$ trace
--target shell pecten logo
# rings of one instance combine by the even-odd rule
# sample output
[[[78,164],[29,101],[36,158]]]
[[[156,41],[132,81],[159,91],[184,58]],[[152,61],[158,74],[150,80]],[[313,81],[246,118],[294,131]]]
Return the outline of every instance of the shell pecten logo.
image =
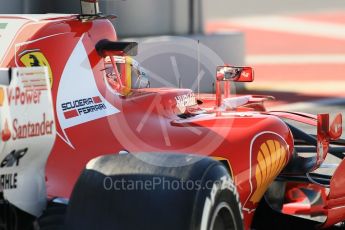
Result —
[[[0,88],[0,106],[3,106],[5,97],[4,89],[1,87]]]
[[[282,145],[280,141],[274,140],[268,140],[261,144],[257,156],[257,163],[255,171],[256,189],[251,197],[250,201],[254,203],[258,203],[261,199],[267,189],[267,188],[278,175],[281,171],[285,165],[287,161],[287,151],[286,147]]]

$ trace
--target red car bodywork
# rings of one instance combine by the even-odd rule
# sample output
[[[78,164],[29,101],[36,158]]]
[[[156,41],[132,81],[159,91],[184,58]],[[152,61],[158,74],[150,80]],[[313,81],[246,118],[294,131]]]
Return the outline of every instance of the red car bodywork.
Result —
[[[101,39],[118,40],[112,24],[106,18],[83,22],[75,16],[56,16],[52,18],[26,22],[22,28],[8,48],[6,55],[1,63],[1,67],[23,66],[20,55],[35,49],[43,53],[51,69],[52,81],[52,91],[54,103],[58,135],[46,166],[46,176],[48,196],[69,198],[75,182],[89,160],[104,154],[115,154],[125,150],[133,153],[138,152],[174,152],[206,155],[227,160],[238,191],[243,208],[245,227],[250,227],[254,212],[264,193],[270,184],[284,168],[292,157],[294,146],[294,140],[289,128],[278,116],[253,111],[260,107],[263,98],[254,99],[253,106],[239,108],[235,111],[231,111],[219,113],[209,113],[185,119],[179,117],[176,97],[180,96],[191,95],[192,91],[188,89],[137,89],[126,95],[114,94],[109,88],[104,77],[104,58],[97,53],[95,46]],[[91,80],[95,82],[97,88],[92,99],[94,103],[99,103],[105,100],[119,112],[81,123],[77,123],[66,128],[61,125],[66,120],[79,115],[74,111],[65,114],[63,118],[59,117],[57,112],[63,105],[57,101],[58,93],[67,95],[72,93],[62,87],[61,78],[68,65],[68,61],[79,44],[83,46],[88,57],[82,62],[89,62],[93,76]],[[205,99],[205,103],[193,109],[199,110],[213,110],[216,103],[214,99]],[[84,83],[90,81],[87,76],[77,76],[81,81],[73,86],[76,93],[81,88],[87,88]],[[298,120],[317,123],[310,118],[298,116]],[[81,93],[80,100],[85,99],[85,95]],[[100,94],[103,98],[96,96]]]

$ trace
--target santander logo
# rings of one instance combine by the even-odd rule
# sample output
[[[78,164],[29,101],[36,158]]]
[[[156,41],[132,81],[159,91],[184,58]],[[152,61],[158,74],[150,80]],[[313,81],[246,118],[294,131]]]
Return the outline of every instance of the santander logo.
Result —
[[[8,125],[8,121],[6,119],[5,123],[4,128],[1,133],[1,137],[2,141],[6,142],[7,141],[11,138],[11,133]]]

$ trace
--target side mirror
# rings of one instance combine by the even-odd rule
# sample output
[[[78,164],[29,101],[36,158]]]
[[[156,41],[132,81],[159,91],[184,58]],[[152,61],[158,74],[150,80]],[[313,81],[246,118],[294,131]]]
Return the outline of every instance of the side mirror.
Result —
[[[254,72],[252,67],[245,67],[223,66],[219,66],[217,67],[216,76],[216,107],[220,107],[222,103],[222,90],[221,83],[223,83],[224,87],[223,86],[224,92],[224,98],[226,98],[230,97],[230,82],[252,82],[254,79]]]
[[[342,114],[338,113],[332,121],[330,121],[329,114],[318,114],[318,121],[317,125],[318,129],[318,136],[325,139],[330,140],[337,140],[341,137],[343,129],[342,124]]]
[[[254,79],[254,72],[252,67],[244,67],[224,66],[218,66],[217,69],[216,77],[218,81],[225,81],[244,82],[252,82]]]

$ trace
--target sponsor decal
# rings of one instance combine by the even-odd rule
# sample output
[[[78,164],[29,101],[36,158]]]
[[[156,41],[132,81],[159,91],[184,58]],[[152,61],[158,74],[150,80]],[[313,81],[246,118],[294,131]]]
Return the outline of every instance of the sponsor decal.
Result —
[[[28,150],[28,148],[23,148],[25,149],[15,150],[11,151],[3,160],[0,165],[0,168],[11,167],[19,166],[20,163],[20,159],[25,156]]]
[[[46,192],[45,187],[45,167],[46,161],[50,154],[56,138],[54,111],[51,89],[50,90],[48,68],[36,67],[18,67],[11,70],[11,81],[9,86],[2,86],[4,94],[4,98],[3,107],[0,107],[1,113],[0,131],[1,135],[0,146],[3,151],[0,155],[0,190],[5,189],[4,194],[9,202],[22,210],[35,216],[39,216],[44,205],[39,201],[39,197],[44,197]],[[17,198],[20,193],[20,199]]]
[[[258,150],[258,153],[256,159],[256,164],[254,177],[256,182],[256,189],[251,197],[250,201],[254,204],[259,202],[263,196],[267,188],[278,175],[284,167],[287,161],[287,157],[288,153],[286,146],[280,141],[273,139],[262,142]]]
[[[102,110],[106,110],[106,105],[104,104],[99,96],[95,96],[97,97],[93,97],[81,99],[76,100],[63,103],[61,107],[64,113],[64,118],[69,119],[86,114],[93,113]]]
[[[176,103],[177,103],[176,105],[180,112],[183,113],[185,112],[187,107],[191,106],[195,106],[197,104],[196,99],[194,93],[188,93],[190,94],[180,95],[175,97]]]
[[[269,186],[274,180],[281,172],[289,160],[290,155],[289,152],[289,146],[283,137],[276,133],[269,131],[265,131],[256,135],[252,140],[250,145],[249,158],[249,179],[250,193],[245,202],[244,201],[243,211],[250,213],[256,210],[258,204]]]
[[[48,69],[49,78],[50,82],[50,86],[52,86],[53,82],[53,76],[50,64],[45,56],[40,50],[36,49],[37,50],[27,50],[23,52],[18,56],[20,56],[20,60],[23,64],[24,66],[29,67],[35,67],[39,66],[43,67],[47,67]]]
[[[84,37],[83,35],[77,44],[74,49],[66,64],[60,79],[58,89],[56,101],[56,107],[57,117],[59,122],[57,128],[58,136],[72,148],[74,147],[65,131],[66,129],[112,115],[121,112],[105,99],[100,93],[95,81],[95,77],[89,60],[88,54],[85,49],[83,42]],[[80,86],[76,91],[76,85]]]
[[[46,115],[47,114],[43,113],[43,117],[41,121],[37,122],[30,122],[30,121],[24,124],[21,124],[19,120],[17,118],[13,120],[13,132],[14,130],[13,136],[13,140],[22,139],[41,136],[50,135],[52,134],[54,130],[54,125],[53,127],[54,121],[52,120],[48,120],[46,119]]]
[[[1,137],[2,141],[6,142],[7,141],[11,138],[11,132],[9,128],[8,122],[9,121],[5,120],[4,128],[1,132]]]
[[[11,107],[12,104],[17,105],[25,105],[36,104],[40,104],[41,95],[41,91],[35,89],[33,90],[29,88],[28,90],[25,86],[24,91],[23,89],[19,87],[11,88],[8,89],[8,102]]]
[[[241,75],[241,77],[245,78],[249,78],[250,76],[250,72],[245,72],[247,71],[242,70]]]
[[[3,190],[9,190],[16,189],[17,187],[17,181],[18,174],[16,173],[12,173],[8,174],[0,174],[0,192],[2,187]]]
[[[28,151],[28,148],[23,148],[25,149],[15,150],[11,151],[2,161],[0,164],[0,168],[9,168],[16,167],[20,166],[20,160],[25,156]],[[6,173],[4,174],[0,174],[0,187],[4,190],[10,190],[15,189],[18,187],[17,182],[18,173]]]
[[[0,23],[0,29],[6,29],[6,28],[8,24],[9,23]]]
[[[238,193],[235,185],[231,178],[226,176],[222,176],[218,181],[214,183],[212,189],[210,193],[210,196],[206,197],[206,199],[204,205],[202,214],[202,218],[200,230],[207,230],[208,228],[212,209],[215,208],[216,200],[216,196],[220,191],[225,190],[229,191],[234,195],[236,199],[236,203],[240,211],[242,209],[242,207]],[[244,213],[240,212],[241,218],[243,221],[243,214]]]
[[[0,107],[3,106],[4,102],[5,98],[4,100],[5,96],[4,89],[2,88],[0,88]]]
[[[126,63],[126,57],[122,56],[113,56],[115,63],[124,64]],[[107,57],[105,57],[104,61],[107,63],[111,63],[111,59],[108,55]]]

